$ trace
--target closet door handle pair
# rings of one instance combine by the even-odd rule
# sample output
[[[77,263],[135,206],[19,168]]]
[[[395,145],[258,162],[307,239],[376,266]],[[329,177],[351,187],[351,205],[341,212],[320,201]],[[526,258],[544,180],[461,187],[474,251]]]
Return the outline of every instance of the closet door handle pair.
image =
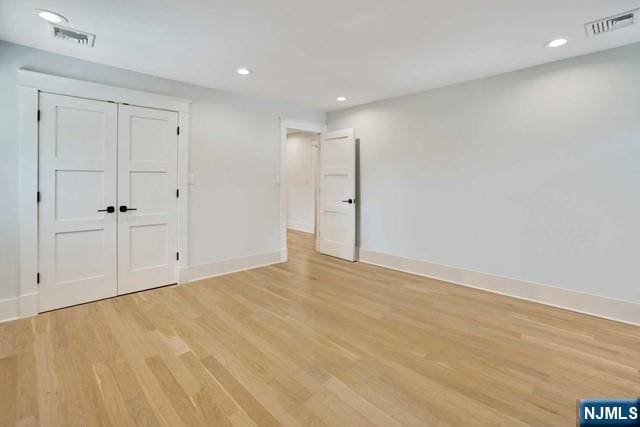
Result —
[[[97,212],[101,212],[114,213],[115,211],[115,207],[113,206],[109,206],[105,209],[102,209],[97,211]],[[135,211],[138,209],[136,208],[128,208],[128,207],[124,205],[119,207],[119,211],[125,213],[123,212],[131,211]]]

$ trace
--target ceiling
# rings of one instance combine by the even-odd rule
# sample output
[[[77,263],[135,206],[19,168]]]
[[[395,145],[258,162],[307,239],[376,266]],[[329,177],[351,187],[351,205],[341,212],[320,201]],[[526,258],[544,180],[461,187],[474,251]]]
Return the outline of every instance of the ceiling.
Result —
[[[586,22],[639,7],[640,0],[328,0],[319,1],[299,0],[0,0],[0,39],[96,62],[213,88],[288,101],[329,111],[381,99],[505,72],[640,41],[640,24],[593,38],[586,38],[583,26]],[[97,34],[95,49],[91,49],[52,39],[47,24],[33,12],[34,8],[51,9],[70,19],[68,26]],[[566,37],[570,42],[561,48],[547,49],[543,43],[557,37]],[[234,72],[240,65],[255,70],[251,76],[243,77]],[[338,95],[347,96],[347,102],[335,101]]]

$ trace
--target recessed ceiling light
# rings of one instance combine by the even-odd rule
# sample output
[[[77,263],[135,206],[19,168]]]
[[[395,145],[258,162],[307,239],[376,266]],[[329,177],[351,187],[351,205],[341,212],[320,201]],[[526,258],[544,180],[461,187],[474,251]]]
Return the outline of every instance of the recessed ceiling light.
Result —
[[[342,102],[346,101],[346,97],[342,96],[340,96],[336,98],[337,101]]]
[[[55,12],[43,9],[36,9],[38,16],[42,19],[51,23],[55,23],[56,24],[64,22],[66,23],[69,22],[67,18]]]
[[[553,47],[551,48],[558,47],[565,45],[567,43],[567,39],[563,38],[559,38],[548,42],[546,45],[548,47]]]
[[[246,68],[240,68],[238,69],[237,70],[237,74],[245,76],[248,75],[252,74],[252,72],[250,69]]]

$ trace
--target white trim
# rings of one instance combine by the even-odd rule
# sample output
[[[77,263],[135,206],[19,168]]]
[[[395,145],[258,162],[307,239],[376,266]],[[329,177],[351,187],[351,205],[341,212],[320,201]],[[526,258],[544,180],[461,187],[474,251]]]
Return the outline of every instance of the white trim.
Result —
[[[38,269],[38,213],[36,197],[38,189],[38,124],[37,120],[38,102],[38,89],[26,87],[19,87],[19,124],[20,152],[19,175],[20,249],[20,284],[19,295],[30,294],[38,291],[36,280]],[[25,306],[25,311],[20,311],[19,316],[26,317],[37,314],[37,303],[35,307]]]
[[[182,112],[189,112],[190,100],[111,86],[49,74],[42,73],[26,69],[19,69],[18,74],[19,86],[34,88],[44,92],[70,96],[74,96],[119,103],[127,103],[131,105]]]
[[[280,118],[280,176],[278,182],[280,186],[280,230],[281,262],[286,262],[288,258],[286,230],[287,230],[287,139],[287,130],[290,129],[309,132],[313,132],[321,134],[327,131],[327,125],[323,123],[319,123],[282,118]]]
[[[189,111],[191,101],[189,100],[111,86],[20,69],[18,71],[19,93],[20,165],[19,177],[20,181],[19,201],[20,223],[20,296],[18,305],[19,317],[28,317],[38,313],[38,288],[36,282],[36,277],[38,270],[38,207],[35,194],[38,190],[38,129],[37,114],[39,106],[38,91],[105,101],[110,101],[132,105],[179,112],[180,135],[178,141],[178,186],[180,193],[178,204],[178,248],[180,255],[178,270],[179,283],[186,283],[188,279],[187,265],[189,261],[188,248],[188,166]]]
[[[287,224],[287,228],[292,230],[299,231],[307,233],[314,233],[315,231],[315,227],[313,223],[308,223],[297,221],[288,221]]]
[[[359,250],[360,262],[371,264],[391,269],[436,279],[455,284],[487,291],[577,312],[635,325],[640,325],[640,304],[560,288],[551,286],[448,266],[420,260],[411,259],[360,248]]]
[[[178,284],[180,285],[189,283],[189,266],[184,266],[186,267],[179,267],[178,270]]]
[[[14,320],[18,318],[19,314],[19,309],[18,298],[9,298],[0,300],[0,323],[7,321]]]
[[[327,132],[327,125],[323,123],[318,123],[314,122],[297,120],[291,119],[281,118],[281,126],[287,129],[291,129],[299,131],[321,133]]]
[[[19,317],[22,318],[33,316],[38,314],[38,292],[32,292],[32,293],[20,295],[19,300]]]
[[[178,187],[179,191],[178,208],[178,250],[180,255],[178,263],[178,284],[183,284],[188,282],[188,275],[181,272],[188,272],[187,268],[189,264],[188,238],[189,234],[189,217],[188,213],[189,207],[189,187],[188,183],[189,169],[189,113],[180,111],[178,124],[180,129],[180,134],[178,138]]]
[[[279,251],[276,251],[236,258],[229,259],[210,263],[196,265],[188,267],[188,276],[191,282],[219,276],[269,265],[280,263],[282,255]]]

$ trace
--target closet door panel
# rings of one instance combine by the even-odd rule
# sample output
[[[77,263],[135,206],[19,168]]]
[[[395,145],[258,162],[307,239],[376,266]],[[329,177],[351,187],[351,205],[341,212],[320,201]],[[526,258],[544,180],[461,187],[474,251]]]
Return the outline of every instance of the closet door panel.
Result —
[[[177,132],[178,114],[174,112],[119,105],[118,137],[119,141],[118,164],[118,293],[123,294],[175,283],[177,267],[176,251],[177,245]]]
[[[41,93],[39,101],[41,114],[39,125],[39,188],[41,200],[39,204],[39,266],[40,276],[39,299],[39,311],[45,311],[117,295],[117,260],[116,249],[117,229],[115,207],[116,203],[117,163],[117,106],[110,103],[45,93]]]

